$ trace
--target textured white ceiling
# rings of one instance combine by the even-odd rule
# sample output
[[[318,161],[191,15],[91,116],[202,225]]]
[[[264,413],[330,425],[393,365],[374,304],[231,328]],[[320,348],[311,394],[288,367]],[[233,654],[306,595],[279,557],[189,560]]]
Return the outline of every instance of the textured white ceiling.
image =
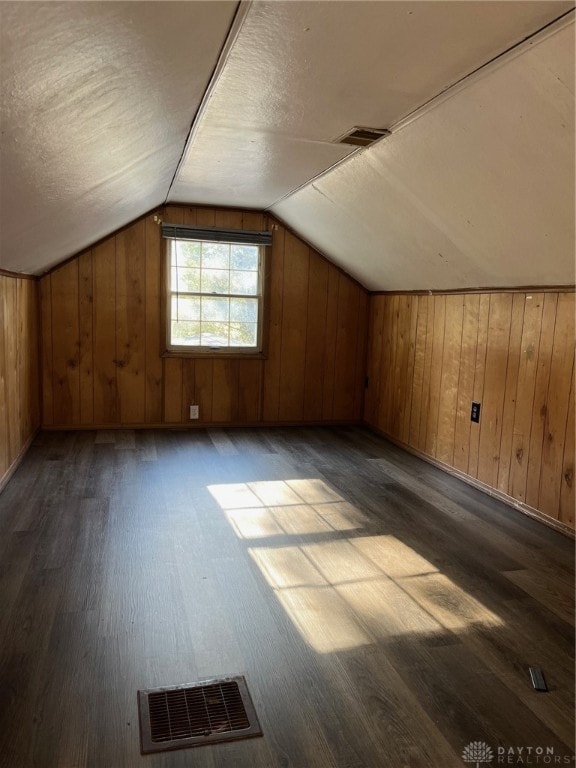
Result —
[[[276,206],[272,210],[371,289],[401,290],[528,285],[574,284],[574,24],[569,24],[479,77],[384,140],[358,154]]]
[[[271,209],[372,289],[571,283],[568,248],[573,228],[573,144],[573,33],[563,33],[472,83],[374,147],[357,153],[333,140],[357,124],[386,128],[461,78],[573,7],[571,2],[466,1],[416,2],[242,2],[232,37],[229,33],[237,2],[5,2],[0,0],[0,268],[40,273],[166,200]],[[312,179],[343,159],[342,163],[310,185]],[[216,75],[205,97],[216,64]]]
[[[453,83],[572,7],[568,2],[451,2],[257,2],[249,6],[239,33],[198,122],[168,199],[175,201],[267,208],[350,153],[353,148],[332,142],[354,126],[388,127]]]
[[[190,127],[226,36],[238,3],[232,2],[0,2],[0,83],[1,87],[0,210],[0,267],[17,271],[38,272],[69,256],[164,201]]]

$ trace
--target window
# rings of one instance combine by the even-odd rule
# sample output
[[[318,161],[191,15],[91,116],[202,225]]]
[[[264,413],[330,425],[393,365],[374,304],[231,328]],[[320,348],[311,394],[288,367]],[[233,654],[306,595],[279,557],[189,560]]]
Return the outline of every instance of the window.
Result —
[[[262,350],[265,246],[271,242],[271,234],[206,228],[188,228],[172,225],[162,225],[163,236],[168,238],[167,279],[167,350],[173,352],[208,354],[259,354]]]

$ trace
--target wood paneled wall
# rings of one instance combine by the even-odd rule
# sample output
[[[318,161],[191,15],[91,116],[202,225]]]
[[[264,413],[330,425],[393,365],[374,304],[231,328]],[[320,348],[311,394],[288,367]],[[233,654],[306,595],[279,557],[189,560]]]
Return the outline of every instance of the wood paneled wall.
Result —
[[[39,312],[38,283],[33,280],[0,275],[0,490],[6,482],[40,424],[38,325]]]
[[[575,293],[536,292],[432,295],[373,295],[370,300],[368,368],[369,382],[365,405],[365,420],[386,435],[574,528],[574,440],[575,432],[574,397]],[[480,424],[470,422],[471,401],[481,402]]]
[[[368,298],[367,292],[281,225],[274,229],[270,268],[269,339],[267,360],[257,360],[160,357],[162,322],[160,306],[161,238],[153,213],[41,278],[43,389],[43,426],[50,427],[228,424],[357,421],[362,417]],[[161,213],[167,222],[251,229],[274,228],[276,222],[257,212],[171,206]],[[200,420],[189,421],[190,404],[200,405]]]

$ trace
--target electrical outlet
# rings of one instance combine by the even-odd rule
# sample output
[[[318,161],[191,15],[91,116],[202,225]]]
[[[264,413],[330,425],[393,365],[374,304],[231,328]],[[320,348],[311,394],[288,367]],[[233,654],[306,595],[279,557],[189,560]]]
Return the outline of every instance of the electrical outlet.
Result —
[[[479,424],[480,418],[480,412],[481,404],[477,402],[472,402],[471,413],[471,421]]]
[[[190,407],[189,412],[190,410],[189,417],[191,419],[198,419],[199,417],[199,406],[197,405],[190,405]]]

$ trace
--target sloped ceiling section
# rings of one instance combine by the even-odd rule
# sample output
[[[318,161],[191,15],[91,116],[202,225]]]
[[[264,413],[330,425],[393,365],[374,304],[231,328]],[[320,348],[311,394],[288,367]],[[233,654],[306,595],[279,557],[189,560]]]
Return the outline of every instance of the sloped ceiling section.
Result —
[[[567,23],[521,48],[521,52],[487,68],[450,95],[370,148],[363,150],[273,207],[272,211],[372,290],[419,290],[528,285],[569,285],[575,283],[574,218],[574,18],[572,13]]]
[[[562,0],[519,2],[512,0],[344,2],[227,2],[34,2],[0,2],[0,268],[39,274],[165,201],[270,209],[372,289],[421,289],[573,283],[574,177],[574,35],[568,27],[467,79],[471,72],[573,9],[573,3]],[[335,140],[357,125],[392,129],[393,135],[360,152]],[[431,99],[435,106],[406,121],[406,116]]]
[[[355,126],[388,127],[467,74],[571,8],[568,2],[408,2],[279,2],[245,3],[243,23],[197,123],[168,199],[173,202],[192,202],[266,208],[353,152],[353,148],[334,141]],[[297,229],[300,223],[291,217],[291,222]]]
[[[0,152],[0,267],[18,272],[40,272],[164,202],[195,114],[211,76],[237,8],[237,2],[0,2],[1,147]]]

